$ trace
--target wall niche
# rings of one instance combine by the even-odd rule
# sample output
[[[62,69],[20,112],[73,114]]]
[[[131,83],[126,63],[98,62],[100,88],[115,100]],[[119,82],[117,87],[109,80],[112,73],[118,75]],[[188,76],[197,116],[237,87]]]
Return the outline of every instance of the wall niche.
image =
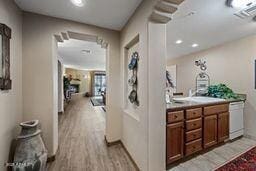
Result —
[[[139,121],[138,109],[140,105],[139,103],[140,97],[140,88],[139,83],[140,77],[139,60],[140,56],[139,39],[139,35],[137,35],[125,46],[124,53],[125,51],[124,68],[124,85],[125,83],[124,92],[125,104],[124,109],[125,113],[129,115],[133,118]]]

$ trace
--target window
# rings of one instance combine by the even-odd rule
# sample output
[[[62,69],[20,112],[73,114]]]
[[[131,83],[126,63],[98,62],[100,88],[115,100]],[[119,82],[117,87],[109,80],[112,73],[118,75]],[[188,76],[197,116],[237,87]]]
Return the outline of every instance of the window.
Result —
[[[106,91],[106,75],[104,74],[95,74],[94,79],[94,95],[96,96],[100,96],[101,94],[101,92]]]

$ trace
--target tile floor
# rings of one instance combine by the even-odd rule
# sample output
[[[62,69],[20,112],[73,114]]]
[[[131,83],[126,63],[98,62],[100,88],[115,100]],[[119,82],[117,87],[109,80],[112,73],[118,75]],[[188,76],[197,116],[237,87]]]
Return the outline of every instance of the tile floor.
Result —
[[[214,170],[220,166],[221,165],[227,162],[245,152],[249,149],[255,146],[256,146],[256,141],[246,138],[242,138],[232,142],[229,142],[206,153],[198,156],[192,159],[185,162],[181,163],[175,167],[174,167],[168,170],[170,171],[209,171]]]

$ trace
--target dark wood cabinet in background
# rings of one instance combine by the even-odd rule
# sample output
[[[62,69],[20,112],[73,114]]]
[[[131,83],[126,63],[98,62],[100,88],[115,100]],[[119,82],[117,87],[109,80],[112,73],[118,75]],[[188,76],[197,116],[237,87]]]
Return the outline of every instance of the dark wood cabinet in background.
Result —
[[[167,163],[170,163],[177,160],[181,159],[183,156],[184,132],[184,123],[182,122],[177,122],[179,123],[168,124],[167,127],[167,142],[166,140],[167,146]]]
[[[217,121],[217,115],[210,115],[212,116],[208,116],[204,117],[204,129],[203,133],[204,141],[203,140],[204,144],[204,148],[207,148],[212,146],[218,143],[218,139],[217,132],[218,134],[217,124],[218,126]]]

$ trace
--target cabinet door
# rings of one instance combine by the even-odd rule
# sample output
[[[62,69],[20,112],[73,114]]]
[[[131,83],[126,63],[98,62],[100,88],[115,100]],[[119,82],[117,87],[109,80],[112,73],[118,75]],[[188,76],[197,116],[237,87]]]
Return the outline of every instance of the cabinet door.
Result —
[[[180,123],[176,123],[167,125],[167,139],[166,146],[167,164],[169,164],[173,162],[182,158],[183,156],[184,138],[184,123],[182,122],[178,122]]]
[[[218,142],[222,142],[227,139],[229,138],[229,113],[227,112],[225,113],[218,114]]]
[[[217,128],[217,115],[210,115],[212,116],[208,116],[204,117],[204,128],[203,135],[204,133],[203,137],[204,136],[203,142],[204,144],[204,148],[210,147],[218,143],[217,137],[218,139],[217,134],[218,129]]]

